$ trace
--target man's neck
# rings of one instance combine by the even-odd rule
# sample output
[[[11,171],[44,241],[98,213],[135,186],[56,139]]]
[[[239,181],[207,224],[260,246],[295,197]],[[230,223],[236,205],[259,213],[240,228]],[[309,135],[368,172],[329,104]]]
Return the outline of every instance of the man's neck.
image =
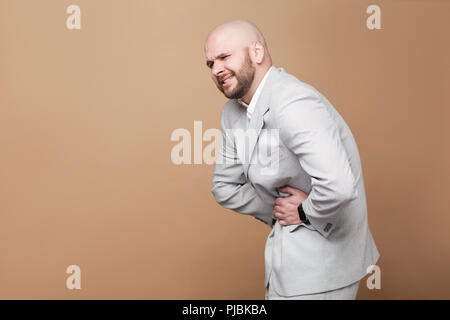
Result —
[[[253,82],[251,87],[247,93],[241,100],[248,105],[251,101],[257,89],[264,77],[270,68],[272,66],[270,65],[264,69],[261,73],[257,74],[255,74],[255,79]]]

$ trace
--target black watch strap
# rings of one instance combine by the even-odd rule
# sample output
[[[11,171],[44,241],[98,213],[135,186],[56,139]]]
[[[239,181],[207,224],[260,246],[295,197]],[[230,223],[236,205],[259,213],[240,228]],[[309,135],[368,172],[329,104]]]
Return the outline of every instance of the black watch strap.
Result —
[[[298,205],[298,211],[300,219],[303,223],[309,223],[309,220],[307,218],[302,206],[302,205],[301,203],[299,207]]]

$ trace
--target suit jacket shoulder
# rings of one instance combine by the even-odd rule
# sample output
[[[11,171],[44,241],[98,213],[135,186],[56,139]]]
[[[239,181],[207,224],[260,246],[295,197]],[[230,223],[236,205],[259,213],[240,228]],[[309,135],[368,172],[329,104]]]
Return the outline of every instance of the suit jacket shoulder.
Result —
[[[312,86],[306,83],[301,81],[294,76],[286,72],[281,68],[277,81],[273,83],[271,90],[272,90],[270,106],[275,108],[281,106],[286,105],[296,100],[305,99],[320,99],[320,93]]]

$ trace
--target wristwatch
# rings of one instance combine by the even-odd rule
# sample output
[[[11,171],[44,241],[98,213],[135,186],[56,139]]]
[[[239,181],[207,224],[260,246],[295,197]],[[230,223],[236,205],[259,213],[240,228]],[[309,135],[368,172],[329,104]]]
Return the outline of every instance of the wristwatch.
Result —
[[[309,224],[309,220],[307,218],[302,206],[302,205],[301,203],[298,207],[298,211],[300,219],[303,223],[308,224]]]

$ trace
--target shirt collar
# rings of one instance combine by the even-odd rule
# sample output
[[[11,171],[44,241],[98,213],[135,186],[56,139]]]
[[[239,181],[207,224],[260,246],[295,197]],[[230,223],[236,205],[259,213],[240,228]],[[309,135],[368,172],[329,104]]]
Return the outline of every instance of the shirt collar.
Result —
[[[247,115],[250,120],[252,114],[253,113],[256,106],[256,104],[260,95],[265,82],[269,74],[274,67],[272,65],[267,72],[258,86],[249,104],[248,105],[243,101],[240,99],[237,100],[240,104],[247,108]]]

